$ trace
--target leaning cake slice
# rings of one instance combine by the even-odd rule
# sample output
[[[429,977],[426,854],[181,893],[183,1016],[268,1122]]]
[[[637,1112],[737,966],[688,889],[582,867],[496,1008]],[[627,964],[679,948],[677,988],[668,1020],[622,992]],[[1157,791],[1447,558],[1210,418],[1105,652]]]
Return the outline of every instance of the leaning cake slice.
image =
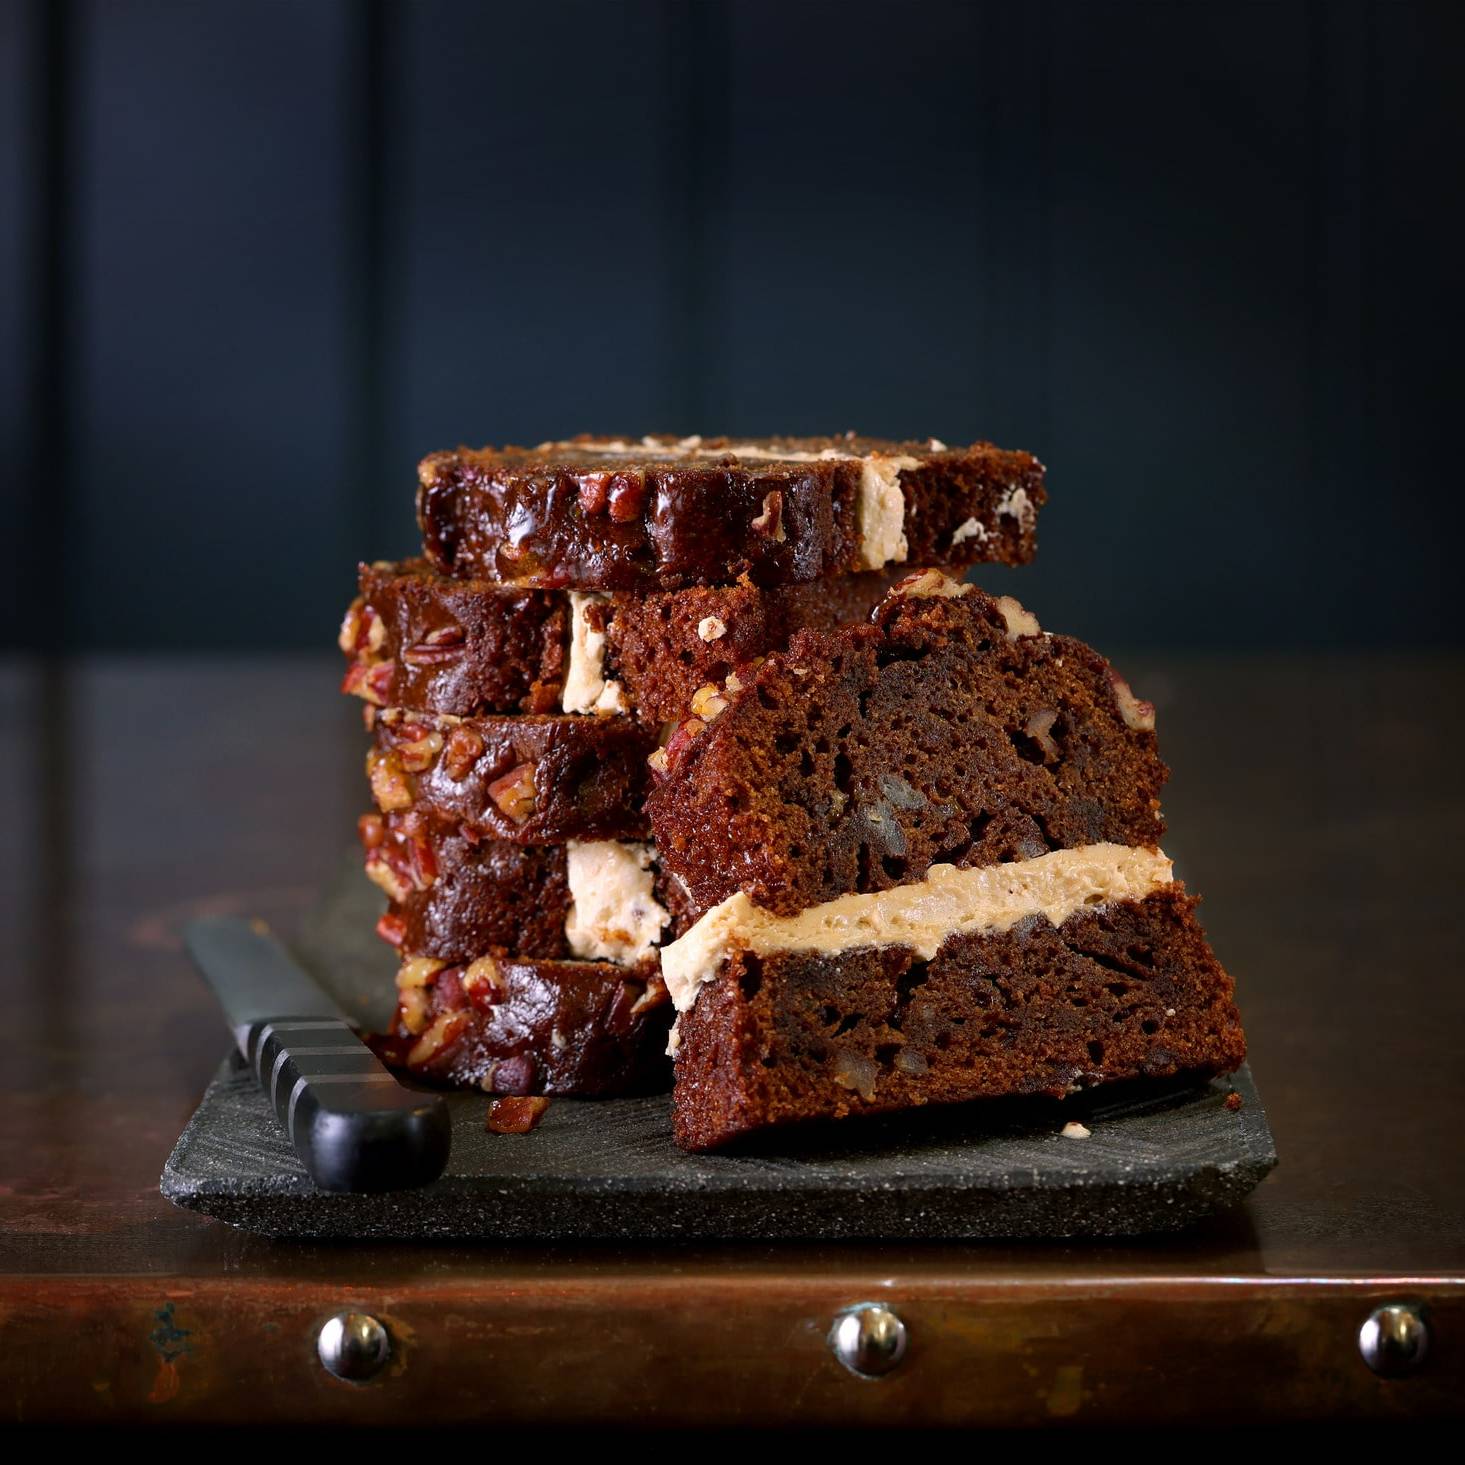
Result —
[[[649,807],[664,869],[681,881],[699,918],[662,952],[662,972],[678,1011],[674,1132],[683,1147],[701,1151],[773,1125],[1005,1095],[1062,1095],[1117,1080],[1215,1074],[1236,1068],[1246,1051],[1229,977],[1214,957],[1159,844],[1159,795],[1166,771],[1156,752],[1153,711],[1086,645],[1044,632],[1025,609],[928,571],[911,576],[874,613],[871,624],[803,635],[677,728],[655,760],[664,767]]]
[[[893,442],[848,435],[842,437],[745,439],[649,436],[633,441],[585,436],[532,448],[461,449],[429,455],[419,467],[418,516],[428,559],[446,575],[522,586],[642,593],[735,583],[742,577],[765,589],[898,564],[1026,563],[1034,554],[1036,513],[1045,498],[1043,467],[1034,456],[981,443],[952,448],[938,441]]]

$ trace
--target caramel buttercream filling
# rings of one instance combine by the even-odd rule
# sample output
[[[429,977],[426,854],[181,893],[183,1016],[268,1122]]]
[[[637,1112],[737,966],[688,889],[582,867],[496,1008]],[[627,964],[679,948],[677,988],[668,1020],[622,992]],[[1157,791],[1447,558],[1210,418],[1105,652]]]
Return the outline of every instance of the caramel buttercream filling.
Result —
[[[922,880],[875,893],[845,895],[786,917],[759,908],[740,891],[709,910],[682,937],[661,949],[662,975],[678,1012],[690,1010],[702,986],[714,979],[730,957],[749,952],[761,956],[798,953],[833,955],[864,948],[905,947],[929,961],[950,937],[961,934],[1000,933],[1029,918],[1042,915],[1055,927],[1077,912],[1125,900],[1140,900],[1172,882],[1172,862],[1160,850],[1105,843],[1054,851],[1032,859],[971,868],[935,864]]]

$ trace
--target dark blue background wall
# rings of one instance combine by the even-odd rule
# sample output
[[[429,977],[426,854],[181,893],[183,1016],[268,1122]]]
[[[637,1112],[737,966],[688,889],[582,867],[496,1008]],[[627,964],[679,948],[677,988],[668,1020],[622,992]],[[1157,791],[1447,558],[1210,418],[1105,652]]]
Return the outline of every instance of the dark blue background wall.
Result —
[[[578,430],[986,436],[1042,455],[1053,488],[1035,568],[999,577],[1052,624],[1112,644],[1288,645],[1459,642],[1464,628],[1451,573],[1462,526],[1456,446],[1461,408],[1462,6],[1445,3],[958,3],[952,0],[553,0],[508,4],[415,0],[0,0],[0,421],[7,481],[0,536],[13,558],[3,637],[31,648],[326,646],[358,558],[409,550],[414,460],[457,442],[529,442]]]

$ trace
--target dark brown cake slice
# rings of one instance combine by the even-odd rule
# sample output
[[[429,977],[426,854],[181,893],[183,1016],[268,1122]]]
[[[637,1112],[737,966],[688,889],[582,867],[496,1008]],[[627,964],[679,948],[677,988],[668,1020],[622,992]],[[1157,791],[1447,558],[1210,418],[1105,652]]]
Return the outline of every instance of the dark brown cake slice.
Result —
[[[387,894],[389,905],[377,928],[381,936],[405,952],[458,963],[495,949],[533,958],[606,960],[630,966],[647,958],[688,924],[685,897],[677,883],[664,877],[656,863],[654,845],[628,841],[576,841],[558,845],[529,845],[481,837],[460,825],[439,826],[417,812],[364,815],[359,822],[367,875]]]
[[[386,709],[375,716],[367,770],[373,796],[381,813],[416,812],[438,824],[472,826],[472,835],[527,844],[558,843],[573,839],[594,840],[639,839],[647,833],[643,807],[650,777],[646,762],[655,735],[630,718],[569,715],[534,715],[468,718]]]
[[[928,571],[898,589],[866,626],[804,636],[680,726],[656,761],[665,767],[651,810],[664,865],[688,884],[702,917],[662,952],[662,971],[680,1012],[674,1132],[687,1149],[706,1149],[769,1126],[1001,1095],[1054,1095],[1129,1078],[1211,1074],[1237,1067],[1246,1051],[1229,978],[1215,959],[1157,841],[1163,768],[1155,748],[1152,713],[1089,647],[1044,633],[1025,610]]]
[[[698,910],[742,889],[758,904],[785,915],[848,892],[876,891],[920,878],[933,863],[972,865],[1028,858],[1051,849],[1105,842],[1150,846],[1163,834],[1158,797],[1167,772],[1157,753],[1152,707],[1137,700],[1103,657],[1073,638],[1046,635],[1023,607],[930,571],[916,573],[877,608],[870,624],[803,634],[717,697],[703,699],[653,760],[665,771],[649,801],[662,861],[684,884]]]
[[[850,435],[836,438],[705,439],[652,436],[635,441],[583,437],[533,448],[459,450],[429,455],[419,467],[418,517],[428,558],[445,574],[519,585],[647,592],[734,583],[743,577],[764,588],[897,564],[1026,563],[1033,555],[1036,511],[1045,499],[1042,465],[1030,455],[981,443],[954,449],[935,441],[895,443]]]
[[[339,643],[350,662],[342,688],[375,705],[461,716],[570,711],[625,711],[656,725],[678,715],[696,689],[785,645],[794,632],[864,617],[903,571],[875,571],[766,590],[747,584],[644,594],[531,590],[439,575],[424,560],[360,566],[358,594],[343,622]]]
[[[1004,929],[950,936],[927,959],[907,945],[860,946],[838,953],[740,951],[730,956],[678,1020],[674,1110],[674,1137],[687,1150],[706,1150],[771,1126],[1001,1096],[1064,1096],[1098,1084],[1232,1071],[1246,1056],[1230,978],[1214,957],[1193,914],[1194,901],[1179,884],[1165,883],[1143,898],[1107,901],[1054,924],[1039,913]]]
[[[664,1052],[671,1008],[654,963],[629,968],[602,962],[538,960],[490,955],[467,963],[449,964],[421,956],[407,960],[398,973],[399,1006],[390,1032],[372,1041],[382,1060],[425,1081],[452,1087],[475,1087],[500,1095],[542,1094],[597,1098],[658,1091],[670,1078]]]

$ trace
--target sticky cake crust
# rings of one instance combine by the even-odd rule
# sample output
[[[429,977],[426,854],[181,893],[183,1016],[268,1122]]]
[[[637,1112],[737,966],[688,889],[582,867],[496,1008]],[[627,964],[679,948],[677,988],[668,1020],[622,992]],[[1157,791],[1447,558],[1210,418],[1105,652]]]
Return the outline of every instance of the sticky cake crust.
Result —
[[[639,439],[630,451],[606,453],[591,437],[529,449],[465,449],[429,455],[419,467],[418,516],[427,558],[445,574],[504,583],[643,593],[748,580],[762,587],[802,583],[867,567],[859,511],[863,455],[877,453],[915,461],[899,474],[907,563],[1026,563],[1035,551],[1035,516],[1045,497],[1042,465],[1030,455],[980,443],[958,448],[850,437],[840,438],[700,439],[692,457],[670,435]],[[747,451],[806,455],[804,459],[748,456]]]
[[[567,667],[571,617],[566,593],[452,579],[419,560],[360,566],[357,598],[348,611],[340,639],[349,664],[342,688],[373,705],[466,716],[521,713],[546,714],[560,711]],[[841,576],[763,591],[750,583],[639,595],[612,593],[590,610],[605,635],[605,675],[623,688],[629,713],[652,725],[677,717],[698,688],[785,645],[793,633],[864,617],[904,571],[893,569]]]
[[[425,1082],[509,1095],[539,1094],[599,1098],[658,1091],[669,1083],[669,1065],[664,1054],[671,1007],[653,964],[631,969],[600,962],[550,961],[491,956],[472,963],[406,965],[398,980],[401,1000],[391,1031],[371,1044],[383,1061]]]
[[[567,840],[637,839],[646,836],[644,801],[649,782],[647,759],[655,737],[631,718],[558,715],[458,718],[388,709],[376,717],[366,771],[379,810],[385,814],[413,810],[440,824],[470,824],[477,836],[526,844],[562,843]]]

